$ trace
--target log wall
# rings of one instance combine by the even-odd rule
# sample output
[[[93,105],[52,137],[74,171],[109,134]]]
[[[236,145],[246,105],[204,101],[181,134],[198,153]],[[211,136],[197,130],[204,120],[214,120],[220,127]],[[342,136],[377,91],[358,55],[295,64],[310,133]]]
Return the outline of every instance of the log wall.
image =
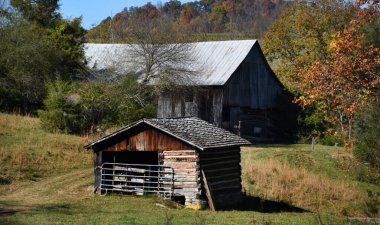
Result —
[[[204,174],[207,179],[207,185],[213,197],[213,202],[215,209],[221,209],[230,207],[237,203],[242,195],[241,176],[241,169],[240,162],[241,158],[240,153],[240,147],[231,147],[233,148],[228,148],[211,150],[207,150],[199,152],[199,159],[200,167]]]
[[[200,179],[199,160],[199,156],[196,150],[171,150],[169,151],[162,151],[160,157],[160,164],[174,168],[174,194],[176,195],[185,196],[185,206],[200,205],[201,184]]]

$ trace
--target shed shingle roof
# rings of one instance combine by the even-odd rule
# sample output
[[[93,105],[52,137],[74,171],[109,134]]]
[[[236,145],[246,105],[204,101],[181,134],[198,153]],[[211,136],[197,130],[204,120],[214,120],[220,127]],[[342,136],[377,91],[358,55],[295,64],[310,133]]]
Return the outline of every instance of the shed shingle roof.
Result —
[[[169,135],[179,139],[201,150],[212,148],[247,145],[251,144],[250,142],[232,133],[207,122],[198,118],[192,117],[188,117],[186,118],[158,119],[144,119],[122,128],[109,135],[103,137],[98,140],[93,142],[86,145],[85,148],[90,148],[114,136],[118,135],[139,125],[140,124],[144,123],[149,125],[168,134]]]

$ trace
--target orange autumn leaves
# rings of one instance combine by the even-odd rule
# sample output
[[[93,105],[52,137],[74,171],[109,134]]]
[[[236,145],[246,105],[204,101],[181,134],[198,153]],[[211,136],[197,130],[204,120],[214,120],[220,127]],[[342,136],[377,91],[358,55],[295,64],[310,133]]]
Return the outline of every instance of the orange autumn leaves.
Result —
[[[364,25],[378,18],[378,4],[373,2],[364,1],[368,6],[362,9],[361,5],[357,5],[357,18],[351,21],[348,27],[334,36],[329,47],[329,56],[324,60],[314,62],[308,70],[301,73],[303,80],[300,85],[305,94],[296,99],[296,102],[303,106],[317,104],[319,109],[324,113],[326,121],[339,124],[342,137],[348,145],[351,138],[351,130],[355,113],[371,102],[374,96],[380,82],[379,74],[380,58],[380,50],[374,46],[366,43],[366,35],[360,30]]]

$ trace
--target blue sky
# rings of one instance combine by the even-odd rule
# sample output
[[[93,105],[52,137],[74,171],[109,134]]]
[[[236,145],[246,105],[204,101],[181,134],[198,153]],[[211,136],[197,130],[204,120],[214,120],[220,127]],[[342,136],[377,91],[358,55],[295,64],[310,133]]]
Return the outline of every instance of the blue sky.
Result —
[[[150,1],[142,0],[60,0],[60,11],[64,18],[68,19],[77,17],[82,16],[83,20],[82,24],[84,28],[88,29],[97,24],[107,17],[112,16],[121,11],[123,8],[133,6],[141,6],[145,4]],[[158,1],[156,0],[152,0],[151,3],[156,5],[158,3],[164,3],[169,0],[162,0]],[[191,1],[189,0],[181,0],[182,3]]]

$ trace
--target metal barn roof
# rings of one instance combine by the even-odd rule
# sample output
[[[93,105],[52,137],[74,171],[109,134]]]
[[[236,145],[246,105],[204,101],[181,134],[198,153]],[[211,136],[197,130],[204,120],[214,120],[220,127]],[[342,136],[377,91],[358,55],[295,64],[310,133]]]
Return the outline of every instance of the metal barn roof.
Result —
[[[258,41],[254,40],[237,40],[233,41],[222,41],[190,43],[191,55],[194,61],[191,65],[187,65],[189,69],[194,72],[194,82],[198,85],[224,85],[246,57],[254,45]],[[112,68],[117,73],[126,73],[135,71],[139,71],[139,67],[127,61],[128,55],[128,51],[131,47],[127,44],[85,44],[85,56],[88,62],[88,66],[92,69],[98,71],[104,70]]]
[[[87,149],[92,147],[112,137],[120,135],[125,132],[132,129],[137,126],[144,123],[149,125],[167,134],[183,141],[184,142],[201,150],[212,148],[216,148],[232,146],[239,146],[252,144],[250,142],[232,133],[198,118],[192,117],[188,117],[184,118],[160,119],[143,119],[120,129],[112,133],[84,146]]]

